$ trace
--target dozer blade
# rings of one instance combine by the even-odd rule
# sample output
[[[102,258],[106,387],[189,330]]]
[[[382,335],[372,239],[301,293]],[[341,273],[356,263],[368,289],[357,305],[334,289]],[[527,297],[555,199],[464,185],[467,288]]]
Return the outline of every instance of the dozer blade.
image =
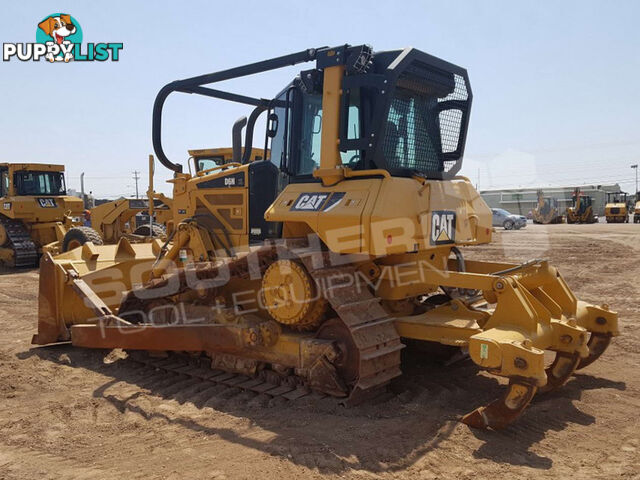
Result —
[[[141,244],[131,244],[125,239],[121,239],[117,245],[94,246],[90,241],[82,246],[54,257],[49,253],[45,253],[41,258],[39,288],[38,330],[31,343],[41,345],[71,340],[69,327],[75,324],[94,324],[102,317],[109,316],[116,311],[125,292],[131,289],[133,285],[148,280],[152,265],[160,248],[160,242]]]

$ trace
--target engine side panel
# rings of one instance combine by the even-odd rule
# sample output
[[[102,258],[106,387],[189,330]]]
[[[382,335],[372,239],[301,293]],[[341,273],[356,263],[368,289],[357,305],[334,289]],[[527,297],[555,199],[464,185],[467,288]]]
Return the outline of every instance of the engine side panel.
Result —
[[[288,185],[265,214],[266,220],[293,224],[301,223],[320,236],[330,250],[339,253],[359,253],[376,256],[421,251],[445,246],[489,243],[491,239],[491,211],[467,179],[459,179],[448,181],[420,181],[412,178],[386,177],[345,180],[333,186],[326,187],[318,183],[294,184]]]

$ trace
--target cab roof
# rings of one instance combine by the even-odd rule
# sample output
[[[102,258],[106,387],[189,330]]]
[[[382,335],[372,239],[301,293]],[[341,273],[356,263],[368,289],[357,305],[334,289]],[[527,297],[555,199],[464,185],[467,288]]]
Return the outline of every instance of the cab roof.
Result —
[[[29,171],[42,171],[65,172],[65,166],[58,164],[31,163],[0,163],[0,168],[9,168],[14,170]]]

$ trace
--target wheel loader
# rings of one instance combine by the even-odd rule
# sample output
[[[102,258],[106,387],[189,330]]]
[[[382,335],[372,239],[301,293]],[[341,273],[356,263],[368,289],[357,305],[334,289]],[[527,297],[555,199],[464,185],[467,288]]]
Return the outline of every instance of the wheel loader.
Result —
[[[564,222],[564,218],[559,208],[557,199],[552,197],[544,197],[543,190],[537,190],[537,204],[532,213],[533,217],[533,222],[537,224],[555,224]]]
[[[606,192],[607,202],[605,206],[605,215],[607,223],[629,223],[629,206],[627,193],[623,192]]]
[[[573,205],[567,208],[566,214],[567,224],[589,224],[598,222],[598,216],[594,214],[593,207],[593,201],[591,197],[583,194],[579,188],[576,188],[573,193],[572,197]]]
[[[0,182],[2,210],[0,214],[0,261],[7,265],[17,267],[30,267],[37,266],[41,254],[45,251],[57,252],[56,245],[62,241],[66,233],[72,230],[83,230],[81,219],[83,212],[83,200],[66,194],[63,165],[28,163],[0,163]]]
[[[414,48],[375,52],[367,45],[312,49],[167,84],[158,92],[153,109],[152,141],[158,160],[173,172],[174,206],[183,215],[170,236],[145,244],[132,244],[123,237],[117,245],[97,246],[90,243],[55,257],[46,254],[41,264],[38,329],[32,343],[40,345],[69,341],[77,347],[171,353],[163,368],[174,369],[173,356],[187,357],[193,367],[178,367],[181,374],[259,394],[291,400],[311,395],[331,396],[353,405],[381,394],[402,372],[401,351],[408,345],[462,349],[479,368],[506,380],[505,393],[490,404],[477,407],[461,419],[472,427],[500,429],[515,421],[536,394],[560,387],[577,370],[598,359],[618,332],[618,315],[606,305],[596,306],[577,299],[557,269],[541,258],[517,263],[480,262],[465,258],[460,247],[487,244],[492,240],[491,211],[467,178],[459,175],[466,141],[472,96],[467,70]],[[254,107],[249,116],[235,121],[232,131],[234,161],[202,176],[185,173],[182,165],[168,158],[162,146],[162,112],[166,97],[176,92],[233,101]],[[259,98],[218,90],[208,85],[303,63],[312,63],[273,98]],[[263,113],[266,117],[264,160],[249,162],[256,120]]]

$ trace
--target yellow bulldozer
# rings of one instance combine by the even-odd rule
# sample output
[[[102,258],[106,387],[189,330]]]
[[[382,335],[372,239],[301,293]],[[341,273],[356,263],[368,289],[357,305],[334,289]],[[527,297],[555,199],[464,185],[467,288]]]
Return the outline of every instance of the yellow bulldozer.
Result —
[[[607,223],[629,223],[629,213],[630,211],[628,198],[628,194],[624,192],[606,192],[607,202],[605,206],[605,217]]]
[[[545,197],[542,190],[537,190],[537,204],[532,213],[533,217],[533,222],[537,224],[556,224],[564,222],[564,217],[560,210],[557,199],[553,197]]]
[[[67,195],[65,183],[63,165],[28,163],[0,163],[0,182],[2,211],[0,213],[0,261],[7,265],[17,267],[28,267],[37,266],[41,254],[46,251],[57,252],[57,247],[63,240],[65,235],[72,230],[91,234],[90,229],[82,227],[83,203],[82,199]],[[95,239],[99,245],[101,240]]]
[[[233,162],[233,148],[224,148],[192,149],[188,150],[189,158],[194,164],[195,171],[203,175],[211,172],[217,170],[217,168]],[[264,149],[253,148],[249,154],[248,161],[257,161],[264,160]]]
[[[572,206],[567,208],[566,215],[567,224],[590,224],[598,222],[598,216],[594,213],[593,206],[593,201],[592,197],[583,194],[579,188],[575,188],[572,197]]]
[[[184,215],[173,209],[173,199],[153,190],[153,175],[154,163],[153,156],[149,156],[149,188],[146,199],[134,198],[121,198],[95,206],[90,210],[90,222],[93,230],[73,228],[64,236],[61,247],[62,253],[78,247],[89,241],[110,244],[114,244],[124,237],[133,242],[143,242],[155,237],[161,237],[172,230]],[[208,149],[188,150],[190,160],[193,160],[197,176],[199,177],[218,170],[232,161],[232,148],[210,148]],[[253,149],[250,156],[249,161],[263,160],[263,150]],[[192,190],[190,188],[184,191],[180,190],[177,193],[178,197],[189,196]],[[137,220],[139,215],[146,217],[146,222]],[[174,215],[178,215],[178,220],[174,220]]]
[[[635,206],[634,210],[633,219],[634,223],[640,223],[640,193],[636,193],[635,200]]]
[[[491,242],[491,211],[467,178],[460,176],[472,98],[467,70],[413,48],[375,52],[368,45],[312,49],[167,84],[157,95],[153,111],[152,139],[158,160],[173,172],[173,202],[180,221],[166,239],[136,245],[123,238],[116,245],[96,246],[90,243],[57,256],[45,255],[41,263],[38,328],[32,343],[41,345],[67,341],[78,347],[165,352],[188,359],[193,368],[179,367],[182,374],[268,396],[292,400],[309,395],[330,395],[352,405],[380,394],[402,371],[401,350],[409,345],[448,347],[465,351],[478,368],[509,381],[504,396],[463,416],[462,421],[474,427],[500,429],[517,418],[537,392],[558,388],[577,370],[598,359],[618,332],[618,315],[606,305],[596,306],[577,300],[557,269],[541,258],[514,264],[466,260],[460,247]],[[165,99],[175,91],[252,105],[252,113],[233,124],[233,162],[191,175],[165,155],[162,145],[162,112]],[[211,84],[312,61],[311,68],[304,70],[273,98],[263,99],[209,88]],[[266,116],[264,160],[250,162],[255,122],[262,113]]]

